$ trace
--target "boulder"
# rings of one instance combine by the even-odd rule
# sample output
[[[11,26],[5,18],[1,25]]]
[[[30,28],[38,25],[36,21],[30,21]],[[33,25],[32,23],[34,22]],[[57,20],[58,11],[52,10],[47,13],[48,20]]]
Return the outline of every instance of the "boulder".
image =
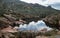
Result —
[[[5,14],[3,16],[10,21],[14,22],[16,19],[17,18],[14,18],[10,13],[9,15]]]
[[[7,21],[9,20],[3,17],[0,17],[0,29],[1,29],[5,28],[9,26],[11,22]]]
[[[50,15],[43,19],[43,20],[46,24],[47,26],[58,29],[60,30],[60,14],[52,14],[54,15]]]

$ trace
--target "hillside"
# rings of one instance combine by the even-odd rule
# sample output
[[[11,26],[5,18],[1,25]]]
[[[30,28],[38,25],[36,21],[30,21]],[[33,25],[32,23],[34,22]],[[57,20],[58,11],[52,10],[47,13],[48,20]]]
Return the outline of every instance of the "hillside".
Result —
[[[37,21],[43,19],[43,20],[46,24],[46,25],[55,29],[55,28],[60,30],[60,10],[57,10],[53,8],[50,6],[46,7],[38,4],[26,3],[22,1],[18,0],[0,0],[0,38],[34,38],[40,34],[41,35],[43,34],[41,33],[34,33],[30,31],[28,32],[24,32],[20,31],[22,32],[18,31],[19,24],[20,25],[21,24],[27,24],[28,25],[29,22],[33,21]],[[54,31],[50,31],[49,33],[49,31],[45,34],[47,35],[51,35],[52,33],[52,35],[56,34],[56,31],[52,30]],[[58,14],[57,15],[57,13],[58,13]],[[33,22],[33,24],[34,24],[34,23]],[[30,25],[31,25],[31,24],[30,23]],[[42,26],[42,25],[41,24],[41,26]],[[36,30],[36,29],[35,28],[35,30]],[[57,37],[57,36],[56,35],[56,37]],[[40,37],[39,36],[39,38],[40,38]],[[43,36],[43,38],[44,38],[44,37]],[[52,38],[53,38],[53,37],[52,36]],[[26,26],[26,25],[25,25],[25,26]]]
[[[51,6],[48,6],[48,7],[43,6],[38,4],[26,3],[19,0],[0,0],[0,17],[2,17],[2,18],[0,18],[1,19],[5,18],[11,21],[14,21],[14,20],[11,20],[11,18],[14,18],[17,19],[15,21],[21,19],[27,22],[28,23],[32,21],[37,21],[42,19],[45,18],[47,16],[51,15],[51,14],[55,14],[58,13],[59,14],[60,13],[60,10],[53,9]],[[8,17],[7,18],[4,15],[5,14],[8,15]],[[10,18],[8,18],[9,16]],[[10,16],[11,16],[11,17]]]
[[[1,12],[6,13],[19,13],[23,15],[23,14],[28,15],[36,16],[40,18],[43,18],[49,15],[50,14],[59,13],[60,11],[58,10],[53,9],[51,6],[45,7],[38,4],[32,4],[28,3],[30,4],[17,0],[0,0],[1,1],[0,4],[0,14]]]

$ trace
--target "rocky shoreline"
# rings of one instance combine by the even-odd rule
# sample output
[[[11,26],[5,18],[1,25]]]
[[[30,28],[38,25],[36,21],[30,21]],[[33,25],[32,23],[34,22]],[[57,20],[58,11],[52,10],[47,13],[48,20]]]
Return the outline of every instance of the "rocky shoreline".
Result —
[[[3,17],[0,17],[0,38],[19,38],[20,37],[21,38],[27,37],[27,38],[30,37],[30,35],[28,37],[24,35],[22,36],[22,33],[20,34],[20,31],[18,31],[16,28],[18,28],[20,24],[23,24],[27,22],[25,19],[19,19],[19,20],[18,19],[16,20],[16,18],[15,17],[12,17],[12,15],[11,14],[8,15],[8,14],[3,14]],[[31,33],[32,35],[34,35]],[[33,36],[31,36],[33,38]],[[28,18],[25,18],[28,19]],[[33,21],[31,20],[31,21]],[[17,26],[17,27],[16,27]],[[21,36],[21,37],[20,36]]]

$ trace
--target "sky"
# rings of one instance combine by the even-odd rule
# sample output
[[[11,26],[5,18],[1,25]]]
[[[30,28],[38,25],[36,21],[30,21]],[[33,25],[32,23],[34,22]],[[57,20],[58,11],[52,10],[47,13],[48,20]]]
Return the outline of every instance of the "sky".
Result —
[[[54,8],[60,10],[60,0],[20,0],[28,3],[33,3],[33,4],[37,3],[41,5],[46,6],[50,5]]]
[[[23,30],[27,31],[26,30],[38,31],[43,30],[41,29],[47,28],[47,30],[50,30],[52,28],[47,27],[45,23],[41,20],[40,20],[36,22],[33,21],[28,24],[21,24],[18,29],[21,31],[25,31]]]

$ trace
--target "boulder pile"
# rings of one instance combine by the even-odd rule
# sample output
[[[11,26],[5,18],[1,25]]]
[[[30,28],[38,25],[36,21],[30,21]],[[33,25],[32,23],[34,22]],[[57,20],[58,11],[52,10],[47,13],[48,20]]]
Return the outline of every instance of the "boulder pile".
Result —
[[[55,15],[50,15],[43,19],[43,20],[46,24],[47,26],[58,29],[60,30],[60,14],[53,14]]]

